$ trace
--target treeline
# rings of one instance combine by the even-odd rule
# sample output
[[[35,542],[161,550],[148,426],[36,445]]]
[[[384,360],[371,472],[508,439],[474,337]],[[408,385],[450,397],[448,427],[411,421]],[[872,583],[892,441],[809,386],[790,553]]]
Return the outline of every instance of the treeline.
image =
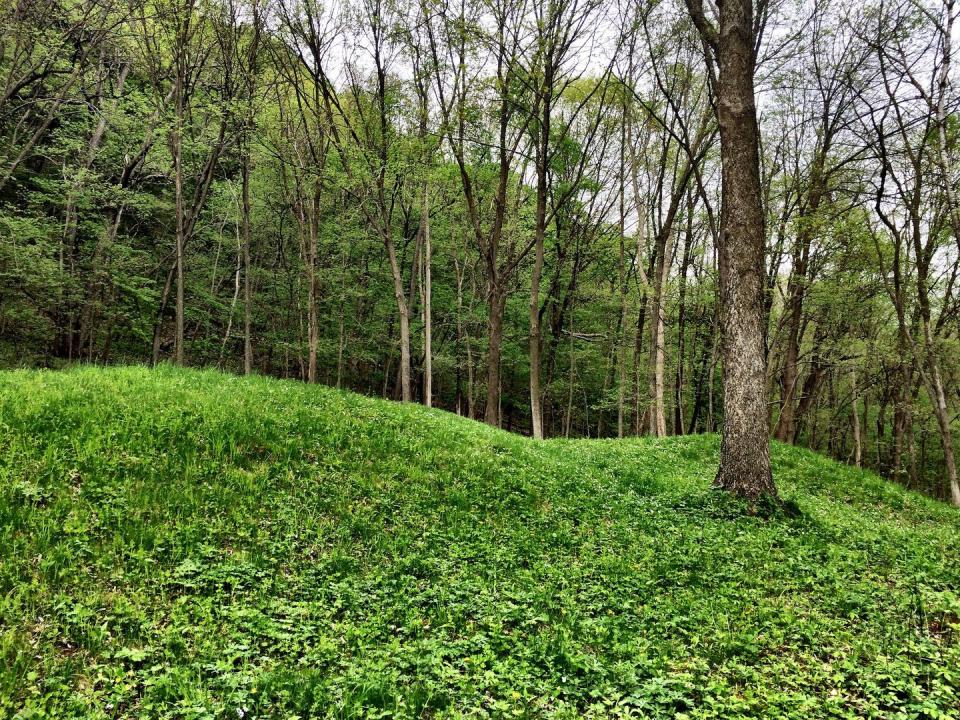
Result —
[[[304,0],[12,0],[3,3],[0,54],[0,360],[6,366],[169,361],[295,378],[439,406],[513,430],[545,436],[664,435],[715,431],[724,416],[717,249],[722,245],[716,63],[707,62],[716,30],[700,5],[622,0],[356,0],[330,5]],[[953,1],[758,3],[753,11],[765,250],[762,298],[770,422],[777,439],[804,444],[959,503],[952,436],[960,403],[957,276],[960,252],[960,121],[952,43],[958,10]]]

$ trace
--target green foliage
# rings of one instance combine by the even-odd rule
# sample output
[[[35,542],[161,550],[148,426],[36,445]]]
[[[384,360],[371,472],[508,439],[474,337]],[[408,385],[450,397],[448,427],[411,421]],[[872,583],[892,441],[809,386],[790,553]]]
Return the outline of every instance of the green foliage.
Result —
[[[0,717],[37,718],[439,717],[948,718],[960,704],[958,511],[798,448],[774,446],[777,482],[798,512],[751,516],[740,503],[708,487],[718,454],[715,436],[616,441],[531,441],[438,411],[288,382],[183,370],[87,367],[64,372],[10,372],[0,375]]]

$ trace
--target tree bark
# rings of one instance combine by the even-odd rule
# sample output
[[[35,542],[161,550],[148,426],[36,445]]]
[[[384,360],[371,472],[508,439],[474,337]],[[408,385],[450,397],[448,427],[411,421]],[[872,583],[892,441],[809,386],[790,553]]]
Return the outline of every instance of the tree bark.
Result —
[[[545,89],[541,98],[542,109],[536,145],[536,171],[537,179],[534,242],[534,262],[531,275],[531,284],[529,308],[529,380],[532,434],[535,439],[543,439],[543,416],[541,400],[540,370],[541,360],[540,284],[544,262],[544,246],[546,225],[550,128],[553,83],[552,66],[548,61],[543,85]]]
[[[424,404],[428,407],[432,407],[432,316],[431,297],[432,293],[431,280],[431,246],[429,208],[429,190],[425,185],[424,189],[422,215],[421,220],[423,230],[424,252],[424,357]]]
[[[714,484],[752,501],[764,496],[777,496],[770,465],[768,399],[763,323],[764,225],[759,167],[759,137],[753,79],[755,66],[753,0],[725,0],[720,7],[719,33],[704,33],[702,4],[698,16],[692,0],[688,0],[694,19],[708,43],[713,41],[719,70],[716,97],[721,140],[722,185],[721,237],[719,251],[720,309],[724,371],[724,413],[720,463]]]
[[[398,310],[400,342],[400,364],[401,398],[403,402],[412,402],[411,377],[411,351],[409,317],[409,310],[404,290],[402,276],[394,244],[390,235],[385,233],[384,242],[387,252],[393,280],[395,298]]]
[[[496,427],[500,426],[501,363],[502,327],[506,298],[506,291],[495,283],[489,288],[488,313],[487,391],[484,418],[485,422]]]
[[[859,400],[858,395],[856,371],[851,371],[851,412],[852,420],[851,424],[853,437],[853,460],[856,467],[862,467],[862,447],[860,421],[858,404]]]
[[[649,365],[649,391],[650,395],[649,428],[650,435],[657,437],[666,437],[665,402],[665,379],[664,375],[665,361],[665,324],[664,293],[672,261],[671,244],[667,236],[669,231],[665,229],[660,232],[656,242],[656,252],[657,262],[651,296],[651,303]]]
[[[627,330],[628,290],[626,256],[626,238],[625,233],[626,211],[626,168],[625,164],[627,131],[627,111],[624,107],[621,138],[619,184],[619,224],[618,228],[619,246],[618,270],[621,300],[617,359],[619,376],[618,381],[617,428],[618,438],[625,437],[625,400],[628,380],[627,367]],[[568,402],[568,410],[572,403],[572,366],[571,368],[571,398]],[[573,353],[571,345],[571,364],[573,361]],[[569,426],[566,433],[569,437]],[[639,262],[639,252],[636,260]]]
[[[181,72],[178,67],[175,83],[175,118],[170,140],[171,152],[173,159],[175,202],[175,264],[176,268],[175,279],[175,333],[174,342],[175,364],[184,365],[184,261],[185,229],[182,154],[182,135],[184,112],[184,93]]]
[[[811,279],[808,274],[813,236],[812,218],[816,214],[827,191],[823,155],[829,149],[825,147],[819,150],[813,166],[806,205],[800,216],[799,233],[793,254],[791,271],[788,283],[786,307],[788,326],[786,346],[779,382],[781,390],[780,412],[774,432],[775,439],[792,444],[796,440],[797,428],[796,408],[799,373],[798,365],[804,323],[803,316],[804,303]]]
[[[690,261],[690,253],[693,240],[693,197],[688,192],[687,209],[687,225],[684,238],[683,253],[680,267],[677,330],[678,334],[677,363],[674,387],[674,413],[673,422],[675,435],[682,435],[684,431],[683,392],[685,380],[684,370],[686,345],[685,341],[687,273]]]
[[[250,167],[249,148],[245,148],[243,161],[242,176],[242,255],[244,282],[243,288],[244,308],[244,375],[250,375],[253,367],[253,356],[251,332],[251,313],[252,303],[250,246],[251,242],[251,212],[250,189]]]
[[[944,389],[938,363],[932,360],[930,364],[930,379],[929,390],[938,424],[944,456],[946,476],[952,504],[960,508],[960,485],[958,481],[949,415]]]
[[[307,251],[308,309],[308,370],[307,381],[312,384],[317,382],[317,360],[319,340],[319,320],[317,307],[318,295],[317,261],[318,257],[319,210],[320,194],[318,187],[314,193],[307,219],[308,243]]]

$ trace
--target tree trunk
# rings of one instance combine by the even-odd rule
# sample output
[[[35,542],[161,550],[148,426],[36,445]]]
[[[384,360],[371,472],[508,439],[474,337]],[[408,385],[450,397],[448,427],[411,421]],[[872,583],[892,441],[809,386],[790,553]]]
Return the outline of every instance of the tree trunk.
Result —
[[[864,453],[863,445],[864,441],[869,439],[869,427],[870,405],[870,395],[869,391],[864,393],[863,398],[863,404],[862,423],[860,431],[861,437],[861,461],[862,465],[866,462],[863,457]]]
[[[341,305],[338,322],[338,339],[337,362],[336,379],[335,386],[338,390],[342,388],[344,369],[344,353],[346,340],[345,327],[345,315],[343,306]]]
[[[801,433],[807,416],[815,407],[823,380],[826,376],[828,368],[821,354],[816,352],[810,362],[810,368],[802,386],[795,412],[795,437]],[[814,346],[819,347],[823,341],[822,337],[815,337]]]
[[[799,313],[794,310],[795,303],[790,299],[790,315],[784,360],[780,375],[780,386],[781,390],[780,405],[780,411],[773,435],[778,441],[793,443],[796,435],[795,412],[798,377],[799,335],[800,322]]]
[[[406,402],[412,401],[411,378],[411,350],[409,316],[409,307],[405,295],[402,276],[393,240],[387,228],[384,235],[384,242],[388,255],[393,280],[395,297],[398,311],[400,340],[400,354],[401,358],[400,367],[401,401]]]
[[[175,298],[175,332],[174,343],[175,361],[178,366],[184,364],[184,258],[185,230],[182,155],[182,132],[184,112],[183,89],[178,69],[175,96],[176,105],[174,125],[171,141],[171,151],[173,156],[175,201],[175,257],[176,271]]]
[[[308,225],[308,246],[307,250],[308,262],[308,366],[307,382],[312,384],[317,382],[317,360],[319,340],[319,322],[317,306],[318,298],[318,283],[317,272],[319,220],[319,190],[316,189],[307,221]]]
[[[685,354],[686,294],[687,281],[686,277],[690,261],[690,253],[693,240],[693,204],[692,195],[688,194],[687,211],[687,225],[684,242],[679,278],[678,316],[677,322],[678,342],[677,363],[674,387],[674,435],[682,435],[684,431],[683,397]]]
[[[626,169],[625,165],[626,147],[626,111],[624,111],[624,121],[621,126],[619,221],[619,256],[618,269],[621,300],[618,345],[618,408],[617,422],[618,438],[625,437],[625,399],[628,379],[627,370],[627,330],[628,289],[626,259],[625,234],[626,210]],[[571,347],[571,364],[573,360],[573,353]],[[571,377],[571,398],[572,396],[572,375]],[[572,402],[568,402],[568,409]]]
[[[570,325],[569,368],[568,375],[568,394],[566,411],[564,421],[564,437],[569,439],[571,430],[575,377],[575,350],[573,320],[571,316]]]
[[[715,432],[716,426],[714,408],[715,376],[717,360],[717,353],[719,345],[718,338],[716,338],[711,349],[710,364],[708,376],[707,393],[708,402],[706,431],[709,433]]]
[[[548,155],[549,149],[550,103],[548,95],[544,100],[543,123],[537,145],[537,192],[534,235],[534,262],[531,275],[531,284],[529,308],[529,380],[532,434],[535,439],[543,439],[543,417],[541,399],[540,372],[541,358],[540,284],[544,260],[544,247],[546,219]]]
[[[243,291],[244,303],[244,375],[250,375],[253,367],[253,356],[251,332],[251,307],[252,303],[250,246],[251,242],[251,212],[250,189],[250,167],[249,148],[244,151],[242,174],[242,239],[243,245],[242,254],[244,281]]]
[[[218,367],[222,367],[226,349],[228,343],[233,329],[233,322],[241,286],[240,280],[242,269],[242,261],[243,257],[242,246],[242,233],[238,232],[236,237],[237,243],[237,251],[234,274],[234,291],[231,300],[228,316],[228,321],[221,344],[217,365]]]
[[[475,412],[474,373],[474,369],[471,344],[471,338],[468,331],[465,336],[467,371],[467,417],[474,420],[476,416]]]
[[[156,366],[159,362],[162,338],[163,316],[166,310],[170,292],[175,274],[176,270],[176,262],[174,262],[167,274],[155,323],[154,328],[152,348],[152,366]]]
[[[960,507],[960,485],[958,481],[949,415],[942,381],[938,365],[934,360],[930,367],[931,384],[929,389],[940,433],[944,457],[947,483],[949,488],[951,501],[954,506]]]
[[[645,424],[640,409],[640,358],[643,340],[645,319],[648,296],[649,278],[655,268],[656,252],[651,255],[646,272],[642,263],[642,257],[646,250],[646,213],[640,189],[638,156],[646,149],[646,140],[638,153],[634,147],[633,119],[629,104],[625,108],[625,123],[626,144],[629,155],[629,170],[634,199],[635,211],[638,217],[636,233],[637,239],[635,261],[641,293],[636,329],[633,362],[633,377],[634,433],[639,437]]]
[[[885,420],[887,407],[889,400],[888,393],[886,389],[879,396],[880,407],[879,407],[876,420],[876,467],[878,472],[882,472],[884,465],[886,455],[884,451]]]
[[[645,425],[645,414],[640,411],[640,391],[641,383],[640,360],[649,295],[647,291],[649,286],[648,278],[654,272],[656,257],[655,253],[650,257],[648,267],[644,270],[641,260],[642,254],[645,244],[645,224],[641,214],[637,230],[637,249],[636,264],[642,288],[636,328],[634,351],[634,417],[635,435],[641,435]]]
[[[952,504],[960,508],[960,485],[958,481],[953,444],[951,424],[937,352],[929,319],[929,303],[925,287],[921,287],[921,294],[923,334],[928,370],[928,389],[938,425],[945,464],[946,478]]]
[[[424,253],[424,344],[424,402],[427,407],[432,407],[432,337],[431,296],[432,292],[431,283],[431,245],[429,211],[429,200],[428,187],[424,187],[423,205],[421,221],[423,231]]]
[[[938,89],[935,110],[938,136],[937,149],[937,157],[943,179],[943,187],[946,210],[955,242],[960,243],[960,204],[957,199],[953,181],[952,164],[949,151],[948,128],[948,114],[946,106],[950,81],[952,58],[953,23],[955,18],[954,9],[955,0],[944,0],[944,22],[939,28],[942,40],[941,51],[942,59],[937,83]],[[955,505],[957,496],[953,495]]]
[[[625,299],[622,303],[618,328],[617,347],[618,387],[617,422],[617,438],[623,438],[626,434],[627,424],[625,403],[627,386],[629,381],[627,363],[627,310]],[[621,295],[626,296],[625,292]]]
[[[722,342],[724,369],[724,417],[720,464],[715,482],[720,487],[752,500],[767,495],[776,497],[777,491],[772,478],[769,449],[769,419],[767,410],[766,361],[763,326],[764,225],[759,168],[759,139],[753,83],[754,63],[753,0],[727,0],[721,5],[717,56],[719,67],[717,108],[721,139],[722,185],[722,226],[719,256]]]
[[[506,299],[505,289],[500,287],[496,281],[492,281],[489,291],[488,309],[489,313],[488,324],[487,383],[487,391],[484,421],[492,426],[499,427],[500,423],[500,375],[502,335],[502,325]]]
[[[711,332],[703,338],[699,371],[695,371],[694,385],[694,400],[687,430],[687,434],[696,433],[703,406],[704,395],[710,393],[710,388],[707,387],[707,378],[709,370],[709,364],[712,360],[714,343]]]
[[[460,388],[460,379],[462,374],[464,361],[463,355],[464,351],[467,377],[467,389],[466,393],[467,415],[470,419],[474,419],[474,398],[473,365],[470,335],[463,321],[463,285],[466,268],[465,263],[462,267],[455,251],[453,259],[456,277],[457,347],[456,361],[458,382],[457,401],[457,413],[462,415],[463,407],[463,400]]]
[[[456,379],[455,402],[456,411],[457,415],[463,415],[463,401],[462,384],[463,362],[462,358],[463,338],[463,279],[458,257],[455,250],[453,258],[456,282],[456,330],[455,359]]]
[[[856,372],[851,370],[851,404],[853,444],[853,460],[856,467],[862,467],[862,447],[860,421],[858,403],[859,401],[858,396]]]
[[[656,241],[656,252],[657,260],[651,297],[649,368],[649,391],[650,395],[649,432],[654,437],[666,437],[665,402],[665,380],[664,376],[665,354],[665,325],[664,292],[672,261],[669,238],[663,229]]]

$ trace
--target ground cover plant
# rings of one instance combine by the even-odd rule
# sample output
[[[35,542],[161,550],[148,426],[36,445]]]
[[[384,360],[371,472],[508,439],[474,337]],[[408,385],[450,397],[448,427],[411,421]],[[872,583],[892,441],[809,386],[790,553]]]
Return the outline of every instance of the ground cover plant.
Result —
[[[709,435],[662,439],[533,441],[443,412],[293,382],[189,370],[85,367],[63,372],[21,371],[0,373],[0,718],[616,717],[949,718],[960,713],[960,511],[796,447],[773,445],[774,471],[788,509],[749,514],[741,501],[709,488],[718,457],[718,438]]]

